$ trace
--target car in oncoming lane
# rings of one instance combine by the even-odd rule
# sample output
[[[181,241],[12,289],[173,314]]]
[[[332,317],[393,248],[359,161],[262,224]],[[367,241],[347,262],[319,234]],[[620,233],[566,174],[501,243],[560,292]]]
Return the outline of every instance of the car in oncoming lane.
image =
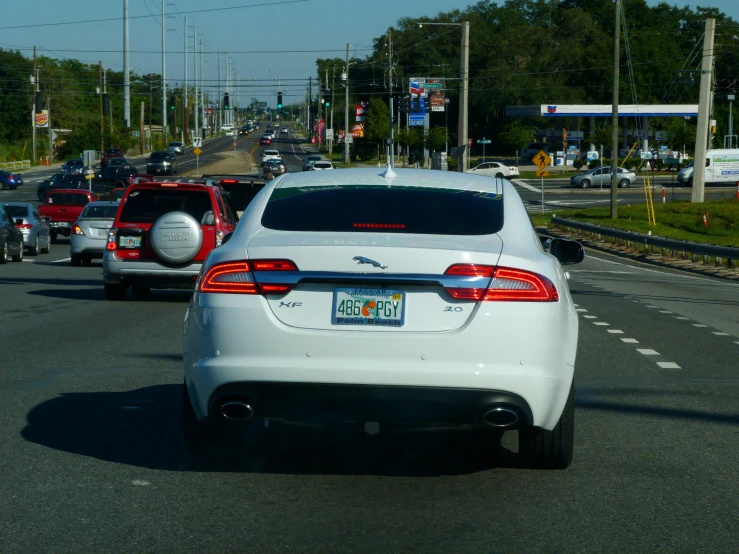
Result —
[[[13,190],[17,189],[17,187],[23,185],[23,180],[22,175],[14,173],[8,171],[0,170],[0,190],[8,189]]]
[[[579,323],[562,264],[581,262],[585,252],[578,242],[554,238],[546,251],[531,225],[525,206],[510,181],[464,174],[405,169],[392,170],[354,169],[329,175],[320,172],[290,173],[269,182],[249,207],[236,230],[204,262],[185,318],[183,352],[184,374],[183,433],[191,455],[208,457],[245,440],[245,427],[275,418],[288,422],[355,426],[371,434],[400,426],[473,428],[493,443],[505,430],[518,430],[520,454],[527,464],[545,468],[565,468],[572,460],[574,433],[574,372]]]
[[[500,162],[492,161],[482,163],[464,172],[467,173],[499,178],[516,178],[520,175],[518,167],[511,165],[506,165]]]
[[[83,157],[66,160],[59,171],[64,174],[84,174],[85,168]]]
[[[17,227],[22,233],[24,247],[28,249],[30,255],[35,256],[41,253],[49,253],[51,242],[50,226],[47,219],[41,216],[32,204],[11,202],[3,204]]]
[[[96,201],[88,203],[72,227],[70,238],[70,253],[71,265],[78,266],[82,263],[89,264],[92,259],[103,257],[107,240],[108,232],[112,226],[119,205],[118,201]]]
[[[148,174],[159,174],[172,175],[177,173],[177,161],[175,153],[166,150],[152,152],[147,160],[147,165],[146,169]]]

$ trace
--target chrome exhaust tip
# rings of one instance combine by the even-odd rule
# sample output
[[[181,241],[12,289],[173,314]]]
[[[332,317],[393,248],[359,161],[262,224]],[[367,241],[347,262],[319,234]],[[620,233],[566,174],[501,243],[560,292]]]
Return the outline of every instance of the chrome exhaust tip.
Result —
[[[517,424],[519,420],[518,414],[514,411],[510,409],[502,407],[495,407],[490,409],[484,413],[483,418],[484,422],[489,426],[499,428],[508,428]]]
[[[229,420],[237,421],[241,421],[249,419],[254,416],[254,410],[247,402],[231,401],[230,402],[226,402],[221,405],[220,412],[223,417]]]

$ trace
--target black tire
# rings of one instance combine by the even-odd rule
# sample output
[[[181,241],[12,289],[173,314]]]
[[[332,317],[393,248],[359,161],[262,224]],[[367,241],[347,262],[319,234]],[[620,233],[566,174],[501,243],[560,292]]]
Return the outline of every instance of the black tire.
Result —
[[[582,179],[580,182],[580,184],[581,188],[585,189],[590,188],[592,183],[591,182],[589,179]]]
[[[29,254],[32,256],[36,256],[40,253],[39,240],[38,235],[37,233],[34,244],[33,246],[29,248]]]
[[[81,255],[73,254],[71,256],[71,262],[70,260],[71,265],[77,267],[81,265],[82,261]]]
[[[128,286],[121,284],[114,284],[104,283],[104,291],[106,300],[115,301],[121,301],[125,300],[126,293]]]
[[[622,188],[626,188],[630,187],[630,181],[627,179],[622,179],[619,183],[619,187]]]
[[[552,431],[536,428],[523,429],[519,431],[519,453],[525,465],[540,469],[565,469],[572,463],[574,444],[574,381],[563,411],[559,421]]]
[[[3,249],[0,252],[0,264],[7,264],[8,260],[8,253],[7,238],[3,245]]]
[[[23,240],[21,239],[19,243],[18,254],[12,256],[12,260],[15,262],[22,262],[23,260],[24,249]]]
[[[138,285],[139,286],[132,286],[132,292],[135,297],[140,298],[147,298],[150,292],[150,287]]]
[[[45,253],[46,254],[50,253],[51,239],[50,235],[46,247],[41,249],[41,253]]]
[[[52,244],[55,244],[57,241],[58,233],[53,231],[50,234],[50,239]]]

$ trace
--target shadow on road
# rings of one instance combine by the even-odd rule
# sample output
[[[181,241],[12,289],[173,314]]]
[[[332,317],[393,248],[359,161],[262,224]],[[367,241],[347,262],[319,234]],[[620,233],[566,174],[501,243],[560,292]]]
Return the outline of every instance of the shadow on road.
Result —
[[[308,429],[271,422],[267,430],[261,420],[256,420],[244,435],[244,443],[248,442],[251,448],[241,447],[225,451],[222,458],[206,466],[190,457],[185,450],[180,431],[182,385],[161,385],[123,392],[66,393],[38,405],[29,412],[22,436],[28,441],[58,450],[120,464],[172,471],[225,471],[288,474],[312,474],[426,476],[469,474],[497,467],[517,467],[517,455],[500,447],[497,437],[489,433],[440,431],[408,434],[367,436],[364,432]]]

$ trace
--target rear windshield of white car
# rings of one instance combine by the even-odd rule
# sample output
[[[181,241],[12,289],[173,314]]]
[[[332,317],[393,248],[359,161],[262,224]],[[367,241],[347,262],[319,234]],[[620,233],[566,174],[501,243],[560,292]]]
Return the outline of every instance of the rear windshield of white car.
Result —
[[[210,198],[206,191],[188,190],[176,190],[138,189],[130,192],[120,215],[120,221],[127,223],[153,223],[164,214],[177,211],[187,213],[200,222],[206,221],[205,215],[212,210]]]
[[[315,162],[313,165],[313,167],[318,168],[330,168],[332,167],[331,163],[327,162]]]
[[[277,188],[270,197],[261,220],[263,226],[270,229],[287,231],[342,232],[369,232],[448,235],[485,235],[499,232],[503,225],[503,196],[492,193],[439,188],[423,187],[345,185],[341,186],[297,188]]]

